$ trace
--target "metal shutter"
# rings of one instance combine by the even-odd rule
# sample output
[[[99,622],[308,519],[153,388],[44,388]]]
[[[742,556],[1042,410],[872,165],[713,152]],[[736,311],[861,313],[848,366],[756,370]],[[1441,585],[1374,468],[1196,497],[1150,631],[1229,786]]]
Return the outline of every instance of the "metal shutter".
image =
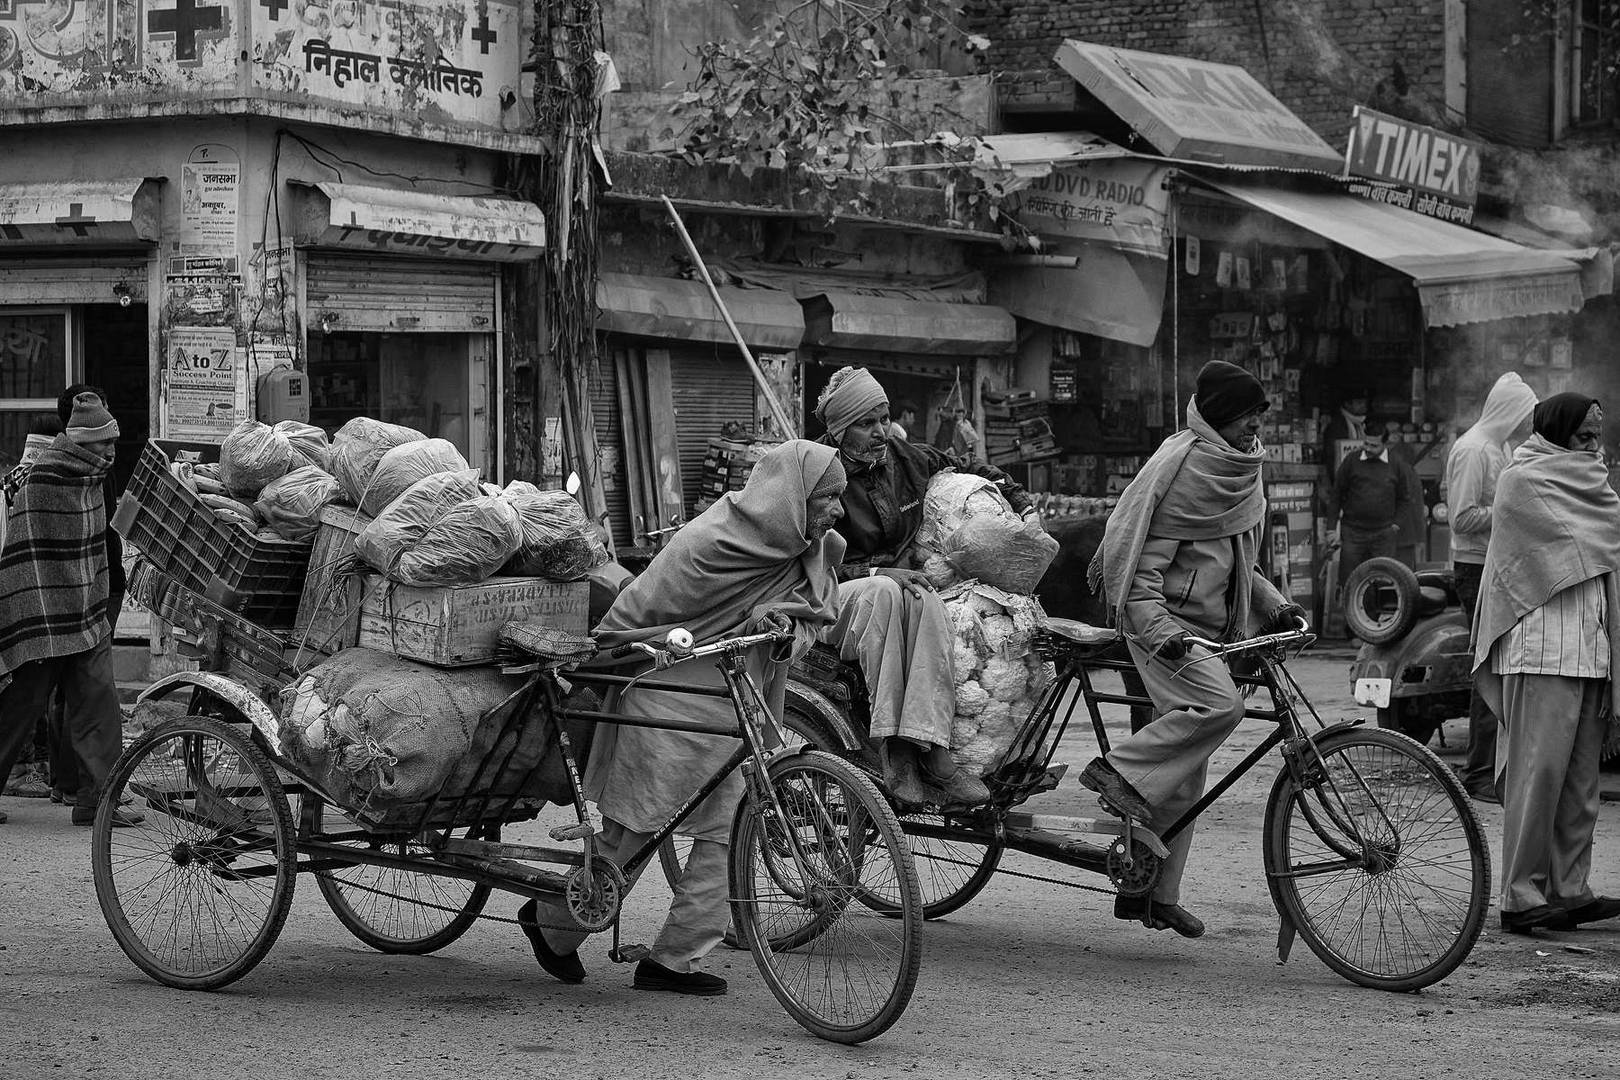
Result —
[[[324,324],[336,331],[491,333],[496,329],[496,300],[499,282],[499,266],[489,263],[342,255],[323,252],[307,252],[305,294],[308,325],[313,328]]]
[[[623,348],[603,347],[599,353],[597,371],[589,380],[589,398],[599,452],[605,455],[596,467],[601,468],[605,502],[609,515],[609,524],[616,546],[634,545],[622,421],[617,389],[618,364],[627,362]]]
[[[719,437],[726,422],[737,421],[750,431],[756,426],[755,401],[756,385],[745,362],[734,348],[698,347],[672,341],[670,349],[677,438],[681,471],[683,505],[689,515],[700,494],[703,464],[710,438]]]
[[[12,305],[59,304],[117,304],[119,297],[113,290],[118,285],[127,286],[133,303],[146,303],[149,258],[141,255],[92,258],[7,258],[0,261],[0,304]]]

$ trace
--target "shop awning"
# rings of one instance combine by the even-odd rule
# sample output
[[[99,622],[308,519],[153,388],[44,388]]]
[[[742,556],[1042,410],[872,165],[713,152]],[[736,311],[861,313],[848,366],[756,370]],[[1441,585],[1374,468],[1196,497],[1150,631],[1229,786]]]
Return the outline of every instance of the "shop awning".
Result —
[[[1100,245],[1086,245],[1077,267],[1017,266],[1000,271],[992,280],[991,299],[1016,316],[1044,325],[1080,332],[1141,347],[1151,347],[1159,331],[1163,313],[1167,260],[1133,255]]]
[[[524,261],[537,258],[545,245],[544,213],[534,203],[490,197],[451,196],[362,185],[324,182],[310,184],[292,179],[289,183],[300,196],[296,212],[295,239],[300,244],[361,250],[377,254],[417,255],[436,258],[463,258],[499,261]]]
[[[596,325],[599,330],[647,337],[730,344],[734,340],[706,286],[698,282],[623,274],[601,273],[597,288],[597,304],[601,311]],[[804,314],[797,301],[788,293],[773,290],[721,287],[718,291],[740,333],[751,348],[779,350],[797,350],[804,335]]]
[[[1579,267],[1569,259],[1401,209],[1340,193],[1295,191],[1202,180],[1209,187],[1410,276],[1416,283],[1427,325],[1437,327],[1580,310],[1585,301]]]
[[[149,243],[158,241],[160,218],[159,193],[163,177],[137,177],[95,181],[0,184],[0,248],[12,245],[47,246],[104,246],[112,244]]]
[[[997,306],[915,301],[843,292],[828,292],[802,299],[806,345],[863,350],[964,356],[1006,354],[1016,346],[1016,322],[1006,309]]]

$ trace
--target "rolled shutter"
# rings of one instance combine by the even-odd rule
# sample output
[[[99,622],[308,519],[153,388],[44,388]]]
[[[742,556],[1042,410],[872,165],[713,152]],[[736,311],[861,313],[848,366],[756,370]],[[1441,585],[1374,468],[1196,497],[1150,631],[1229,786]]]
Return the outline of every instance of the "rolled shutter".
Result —
[[[719,437],[725,424],[734,420],[750,431],[756,427],[755,403],[756,384],[745,362],[736,350],[715,348],[682,348],[672,342],[671,363],[683,504],[688,515],[700,496],[704,460],[710,438]]]
[[[499,265],[488,263],[343,255],[311,251],[306,257],[305,293],[309,324],[341,331],[448,333],[492,333],[496,327],[496,299],[499,280]]]

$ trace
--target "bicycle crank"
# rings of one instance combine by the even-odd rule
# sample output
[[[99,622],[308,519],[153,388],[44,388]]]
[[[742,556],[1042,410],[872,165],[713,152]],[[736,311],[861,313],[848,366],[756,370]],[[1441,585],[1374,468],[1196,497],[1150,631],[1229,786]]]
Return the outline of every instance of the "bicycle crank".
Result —
[[[575,867],[565,878],[563,896],[571,917],[580,929],[593,933],[603,931],[613,924],[618,916],[626,885],[623,873],[605,859],[594,859],[590,867]]]
[[[1157,885],[1164,861],[1144,843],[1133,843],[1124,835],[1110,843],[1106,853],[1106,874],[1121,896],[1140,896],[1148,894]]]

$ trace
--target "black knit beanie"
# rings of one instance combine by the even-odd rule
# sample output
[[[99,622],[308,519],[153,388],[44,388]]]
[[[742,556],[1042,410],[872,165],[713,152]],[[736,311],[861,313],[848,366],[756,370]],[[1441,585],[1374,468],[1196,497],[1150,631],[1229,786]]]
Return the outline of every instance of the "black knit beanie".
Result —
[[[1264,410],[1270,405],[1258,380],[1245,369],[1225,361],[1213,360],[1205,364],[1197,376],[1195,398],[1198,412],[1211,427],[1218,429],[1256,410]]]

